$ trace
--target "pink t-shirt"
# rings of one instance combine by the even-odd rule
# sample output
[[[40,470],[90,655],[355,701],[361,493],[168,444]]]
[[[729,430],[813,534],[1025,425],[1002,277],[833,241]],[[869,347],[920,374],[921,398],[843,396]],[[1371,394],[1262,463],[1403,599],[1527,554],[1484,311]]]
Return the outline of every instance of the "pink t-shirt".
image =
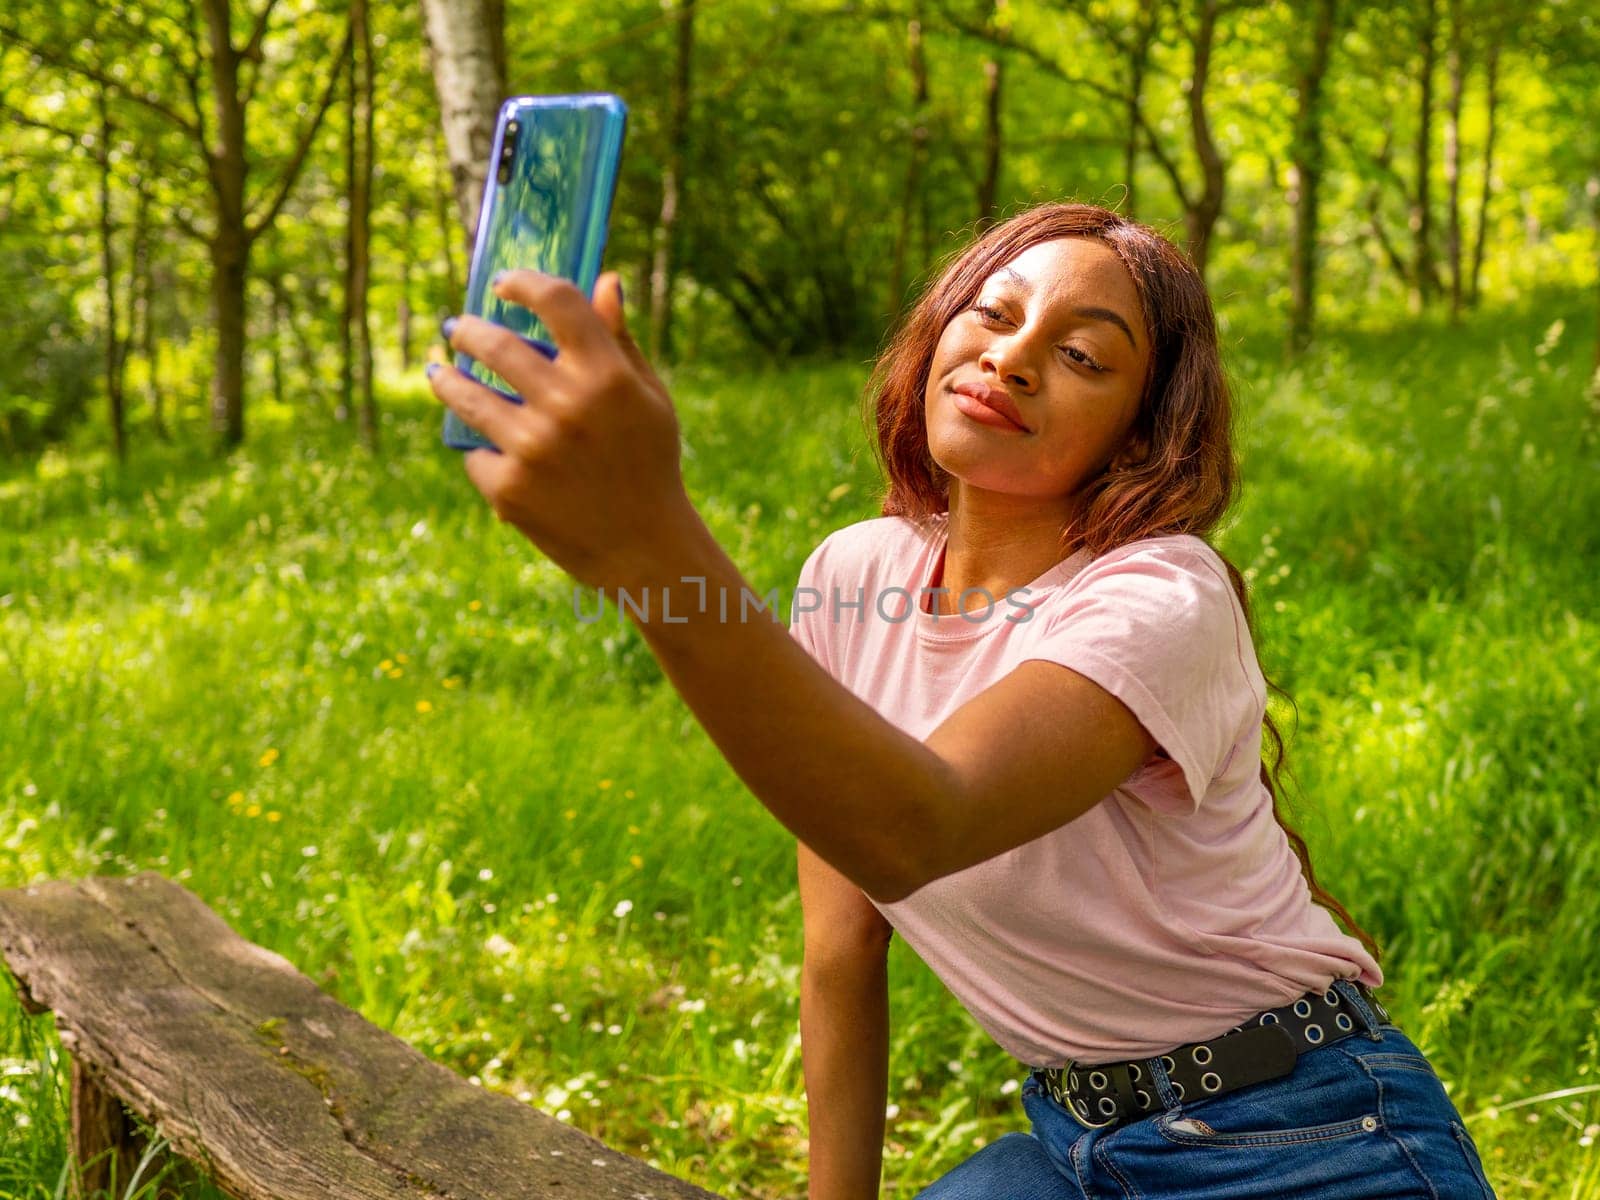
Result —
[[[1160,745],[1149,761],[1102,801],[1061,828],[877,908],[1002,1048],[1026,1065],[1043,1067],[1147,1057],[1225,1032],[1245,1018],[1346,977],[1381,985],[1379,964],[1312,898],[1259,774],[1266,689],[1246,623],[1221,558],[1203,539],[1185,534],[1142,539],[1093,559],[1086,549],[1070,556],[988,611],[934,614],[921,595],[942,563],[948,516],[942,514],[919,525],[899,516],[866,520],[831,533],[808,557],[796,586],[791,633],[829,673],[905,733],[924,739],[954,711],[1029,659],[1053,661],[1086,676],[1124,702]]]

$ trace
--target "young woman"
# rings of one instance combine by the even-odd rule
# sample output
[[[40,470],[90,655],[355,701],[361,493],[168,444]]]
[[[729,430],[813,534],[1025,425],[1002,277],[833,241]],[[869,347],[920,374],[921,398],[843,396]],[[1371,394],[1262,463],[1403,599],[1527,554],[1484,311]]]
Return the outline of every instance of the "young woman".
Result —
[[[435,393],[504,451],[468,453],[465,469],[498,512],[583,583],[651,595],[656,620],[631,612],[666,673],[752,791],[796,837],[805,929],[801,1022],[810,1122],[812,1200],[868,1200],[879,1192],[888,1059],[887,946],[897,930],[1026,1074],[1021,1097],[1032,1128],[992,1142],[920,1194],[930,1198],[1491,1198],[1476,1149],[1431,1065],[1371,993],[1383,981],[1375,943],[1315,881],[1302,840],[1282,823],[1260,751],[1266,699],[1241,576],[1206,540],[1236,491],[1230,408],[1209,297],[1191,264],[1157,233],[1098,207],[1060,204],[1037,207],[991,230],[955,259],[925,294],[883,357],[869,392],[889,485],[880,516],[834,532],[807,557],[794,597],[791,638],[769,620],[742,620],[747,583],[708,532],[683,490],[672,403],[626,333],[616,277],[603,277],[592,304],[563,282],[516,271],[496,289],[542,316],[562,347],[551,362],[499,329],[468,317],[447,323],[446,338],[511,381],[527,403],[510,407],[450,368],[430,368]]]

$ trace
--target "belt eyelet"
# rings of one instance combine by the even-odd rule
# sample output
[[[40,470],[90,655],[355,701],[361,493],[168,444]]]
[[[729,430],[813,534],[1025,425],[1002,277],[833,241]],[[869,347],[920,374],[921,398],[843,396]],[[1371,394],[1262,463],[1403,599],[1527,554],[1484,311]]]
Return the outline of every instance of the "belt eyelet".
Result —
[[[1093,1122],[1086,1116],[1087,1104],[1080,1101],[1076,1104],[1070,1101],[1063,1103],[1063,1107],[1072,1118],[1083,1127],[1089,1129],[1103,1129],[1116,1122],[1115,1101],[1108,1097],[1102,1097],[1102,1101],[1109,1101],[1113,1107],[1113,1115],[1100,1122]],[[1082,1104],[1084,1112],[1079,1111],[1078,1104]]]

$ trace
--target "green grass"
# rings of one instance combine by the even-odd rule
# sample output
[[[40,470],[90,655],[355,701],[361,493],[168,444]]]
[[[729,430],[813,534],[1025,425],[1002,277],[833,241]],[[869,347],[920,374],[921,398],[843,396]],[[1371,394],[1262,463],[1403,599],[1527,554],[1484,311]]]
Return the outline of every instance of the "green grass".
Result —
[[[491,515],[437,439],[438,410],[416,380],[387,394],[384,459],[351,449],[352,429],[257,402],[247,449],[217,461],[196,441],[140,447],[126,471],[83,449],[0,467],[0,883],[154,868],[185,882],[245,936],[279,951],[340,998],[444,1064],[717,1192],[758,1198],[804,1194],[804,1109],[797,1029],[801,922],[790,837],[743,788],[615,611],[591,626],[574,620],[570,582]],[[1343,335],[1290,371],[1265,335],[1232,334],[1246,488],[1218,543],[1251,578],[1262,665],[1298,702],[1291,821],[1307,835],[1320,878],[1385,945],[1390,1010],[1440,1067],[1502,1197],[1600,1197],[1600,833],[1600,528],[1600,457],[1585,430],[1591,298],[1559,294],[1450,329],[1428,320]],[[803,557],[830,530],[874,514],[874,472],[856,410],[863,364],[738,374],[685,370],[675,377],[690,492],[757,590],[791,587]],[[993,1137],[1026,1124],[1013,1086],[1020,1073],[898,942],[891,961],[893,1032],[885,1188],[906,1197]],[[0,1197],[54,1197],[66,1154],[59,1050],[47,1027],[0,994]]]

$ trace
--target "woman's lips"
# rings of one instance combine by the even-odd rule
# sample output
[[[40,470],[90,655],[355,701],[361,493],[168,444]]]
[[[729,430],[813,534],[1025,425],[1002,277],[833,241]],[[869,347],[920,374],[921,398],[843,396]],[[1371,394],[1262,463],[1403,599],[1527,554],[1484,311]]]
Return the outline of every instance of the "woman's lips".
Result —
[[[1004,391],[982,383],[961,383],[952,389],[956,408],[964,414],[979,422],[1000,428],[1023,432],[1031,432],[1022,421],[1017,408]]]

